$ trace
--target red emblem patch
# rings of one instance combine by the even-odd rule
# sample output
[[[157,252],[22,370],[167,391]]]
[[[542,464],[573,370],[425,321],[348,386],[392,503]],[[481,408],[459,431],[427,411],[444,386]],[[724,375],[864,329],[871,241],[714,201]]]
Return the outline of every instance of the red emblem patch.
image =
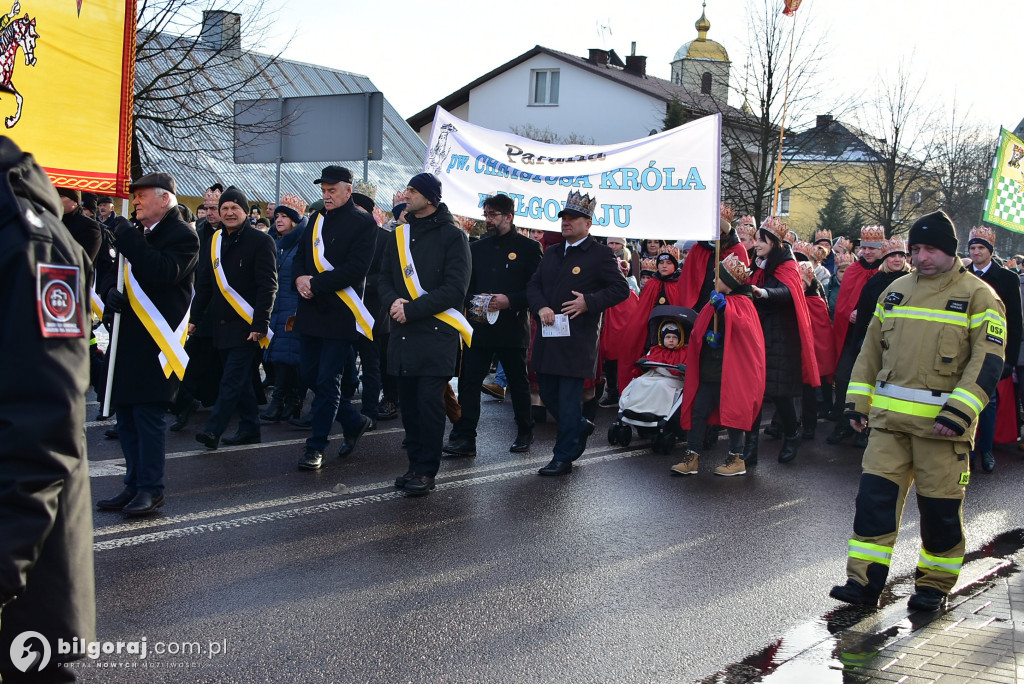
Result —
[[[79,292],[79,283],[80,271],[78,267],[46,264],[37,264],[37,301],[42,337],[83,337],[82,310]]]

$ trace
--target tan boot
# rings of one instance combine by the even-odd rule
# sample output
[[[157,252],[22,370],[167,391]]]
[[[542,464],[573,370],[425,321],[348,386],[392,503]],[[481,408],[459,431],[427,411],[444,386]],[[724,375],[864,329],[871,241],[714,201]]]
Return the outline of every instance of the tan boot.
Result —
[[[746,472],[746,466],[741,453],[729,453],[724,464],[715,468],[715,475],[730,476],[744,475]]]
[[[677,474],[686,475],[694,475],[698,473],[699,453],[687,449],[683,461],[671,467],[671,471]]]

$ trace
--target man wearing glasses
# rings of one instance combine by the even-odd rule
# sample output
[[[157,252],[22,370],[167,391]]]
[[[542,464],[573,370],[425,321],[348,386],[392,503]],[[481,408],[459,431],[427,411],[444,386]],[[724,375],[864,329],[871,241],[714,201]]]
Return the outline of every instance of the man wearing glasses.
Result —
[[[461,419],[453,426],[448,443],[443,450],[447,454],[473,457],[476,453],[476,433],[480,414],[481,388],[493,357],[497,356],[505,370],[517,427],[517,435],[509,450],[515,453],[527,451],[533,440],[533,424],[526,364],[526,355],[530,334],[530,318],[526,295],[526,285],[540,264],[542,253],[539,243],[519,233],[513,224],[514,201],[506,195],[492,195],[485,200],[483,206],[487,232],[484,238],[471,244],[472,272],[466,301],[473,329],[473,345],[464,349],[459,384],[459,398],[462,409]]]

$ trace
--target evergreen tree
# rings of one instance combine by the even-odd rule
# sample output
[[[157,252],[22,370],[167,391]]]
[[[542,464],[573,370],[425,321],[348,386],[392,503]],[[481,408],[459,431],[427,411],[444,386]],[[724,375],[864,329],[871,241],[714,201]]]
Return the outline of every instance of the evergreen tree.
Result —
[[[687,110],[677,96],[673,95],[671,99],[666,106],[666,113],[663,119],[663,131],[666,131],[688,122],[690,118],[687,115]]]

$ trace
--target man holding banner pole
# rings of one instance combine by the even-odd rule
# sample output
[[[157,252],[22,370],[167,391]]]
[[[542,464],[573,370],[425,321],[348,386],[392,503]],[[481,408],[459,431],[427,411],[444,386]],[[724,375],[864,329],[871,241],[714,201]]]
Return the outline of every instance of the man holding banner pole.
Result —
[[[321,186],[324,209],[311,215],[293,263],[294,285],[300,297],[295,316],[294,330],[300,334],[301,355],[300,372],[305,385],[315,391],[310,413],[312,434],[306,441],[305,450],[298,464],[300,470],[316,470],[321,467],[331,427],[336,419],[343,428],[343,441],[337,455],[344,457],[353,452],[360,437],[372,423],[372,419],[360,413],[341,393],[341,378],[346,365],[354,352],[354,344],[360,335],[372,339],[373,317],[362,302],[363,289],[376,242],[376,224],[371,215],[360,210],[352,200],[353,174],[348,168],[332,165],[324,168],[314,183]]]
[[[276,247],[273,239],[250,225],[248,219],[250,205],[241,189],[230,187],[220,195],[219,208],[222,227],[203,243],[189,328],[190,335],[209,310],[212,314],[214,346],[218,349],[223,368],[218,396],[204,430],[196,434],[196,440],[211,449],[216,449],[222,435],[237,408],[240,417],[238,431],[234,436],[223,440],[227,446],[260,443],[260,423],[252,372],[258,354],[267,347],[273,334],[269,327],[270,316],[277,290]]]
[[[129,187],[134,196],[133,204],[141,231],[127,221],[116,221],[113,227],[114,245],[125,259],[124,292],[113,289],[107,297],[106,308],[120,314],[120,330],[117,343],[111,391],[121,446],[126,462],[124,489],[119,495],[96,502],[100,510],[121,511],[129,517],[154,513],[164,502],[165,413],[174,396],[188,360],[182,347],[199,249],[199,238],[181,219],[177,207],[175,180],[169,174],[156,172],[144,176]]]

